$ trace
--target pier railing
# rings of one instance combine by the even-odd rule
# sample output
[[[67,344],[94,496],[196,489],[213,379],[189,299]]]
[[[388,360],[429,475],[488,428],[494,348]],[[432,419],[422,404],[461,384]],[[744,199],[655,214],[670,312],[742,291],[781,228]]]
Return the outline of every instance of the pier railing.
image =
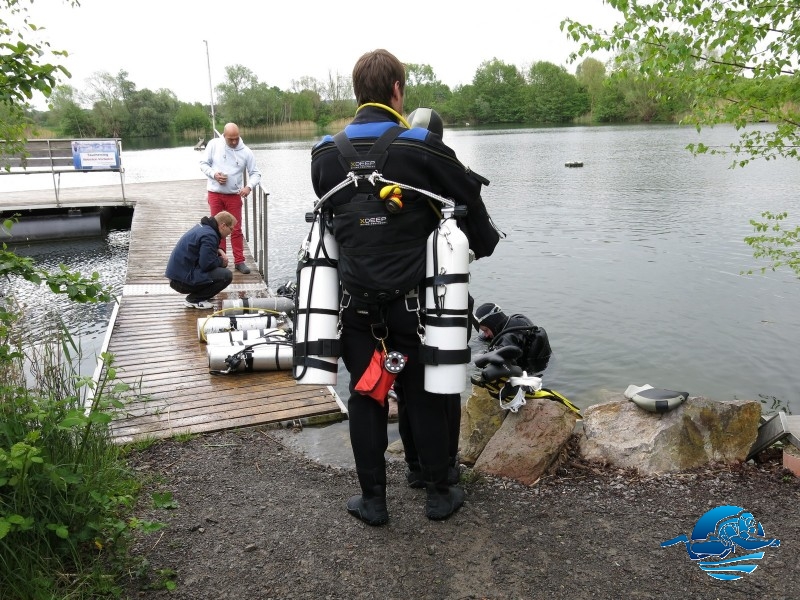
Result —
[[[261,185],[257,185],[243,201],[242,213],[243,219],[242,229],[246,240],[258,265],[258,269],[264,281],[268,283],[268,201],[269,193],[264,190]]]

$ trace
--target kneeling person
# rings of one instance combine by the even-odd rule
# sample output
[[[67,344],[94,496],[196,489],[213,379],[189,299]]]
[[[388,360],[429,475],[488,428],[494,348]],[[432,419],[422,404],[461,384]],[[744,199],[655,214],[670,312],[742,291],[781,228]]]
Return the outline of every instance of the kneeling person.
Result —
[[[214,305],[207,301],[231,284],[233,274],[227,269],[228,260],[223,250],[219,248],[220,240],[230,235],[237,222],[234,216],[223,210],[212,217],[203,217],[200,223],[182,235],[171,254],[166,267],[165,275],[170,281],[170,287],[180,293],[187,294],[184,304],[188,308],[211,309]]]

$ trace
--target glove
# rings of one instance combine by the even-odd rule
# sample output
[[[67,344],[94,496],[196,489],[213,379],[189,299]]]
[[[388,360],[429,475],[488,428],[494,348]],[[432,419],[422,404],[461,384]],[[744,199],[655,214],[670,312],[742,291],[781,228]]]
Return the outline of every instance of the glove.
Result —
[[[484,382],[494,382],[502,378],[507,378],[517,376],[522,376],[523,372],[521,368],[515,365],[509,365],[504,363],[499,365],[495,364],[491,364],[481,371],[481,377]]]
[[[522,356],[522,351],[519,347],[512,345],[504,346],[493,351],[485,353],[475,359],[474,363],[477,367],[482,368],[489,364],[501,365],[507,362],[512,361]]]

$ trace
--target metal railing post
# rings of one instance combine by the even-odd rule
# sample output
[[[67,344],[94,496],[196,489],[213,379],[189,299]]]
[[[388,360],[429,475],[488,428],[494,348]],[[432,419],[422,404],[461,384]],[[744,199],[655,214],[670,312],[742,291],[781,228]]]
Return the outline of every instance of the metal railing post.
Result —
[[[262,191],[262,197],[260,203],[262,207],[261,214],[261,228],[262,234],[261,257],[260,266],[262,267],[261,272],[263,279],[268,286],[268,199],[269,193]]]
[[[261,192],[261,187],[259,183],[255,189],[251,190],[252,204],[251,208],[252,214],[251,221],[253,225],[253,256],[256,261],[259,262],[258,246],[259,242],[258,225],[259,223],[257,215],[258,203],[258,198]]]

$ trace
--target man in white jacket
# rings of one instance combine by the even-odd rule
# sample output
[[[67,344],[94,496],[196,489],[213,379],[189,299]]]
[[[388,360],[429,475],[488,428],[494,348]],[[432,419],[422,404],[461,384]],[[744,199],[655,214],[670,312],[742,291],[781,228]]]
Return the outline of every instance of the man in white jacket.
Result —
[[[236,225],[231,235],[231,240],[235,269],[245,275],[251,271],[245,262],[241,224],[242,198],[248,196],[261,180],[261,173],[256,165],[253,152],[244,144],[239,135],[239,127],[234,123],[227,123],[223,130],[223,138],[213,138],[207,146],[205,156],[200,162],[201,170],[207,176],[208,203],[212,216],[221,211],[227,211],[235,217]],[[226,242],[223,236],[219,247],[226,253]],[[244,176],[247,172],[247,185],[244,185]]]

